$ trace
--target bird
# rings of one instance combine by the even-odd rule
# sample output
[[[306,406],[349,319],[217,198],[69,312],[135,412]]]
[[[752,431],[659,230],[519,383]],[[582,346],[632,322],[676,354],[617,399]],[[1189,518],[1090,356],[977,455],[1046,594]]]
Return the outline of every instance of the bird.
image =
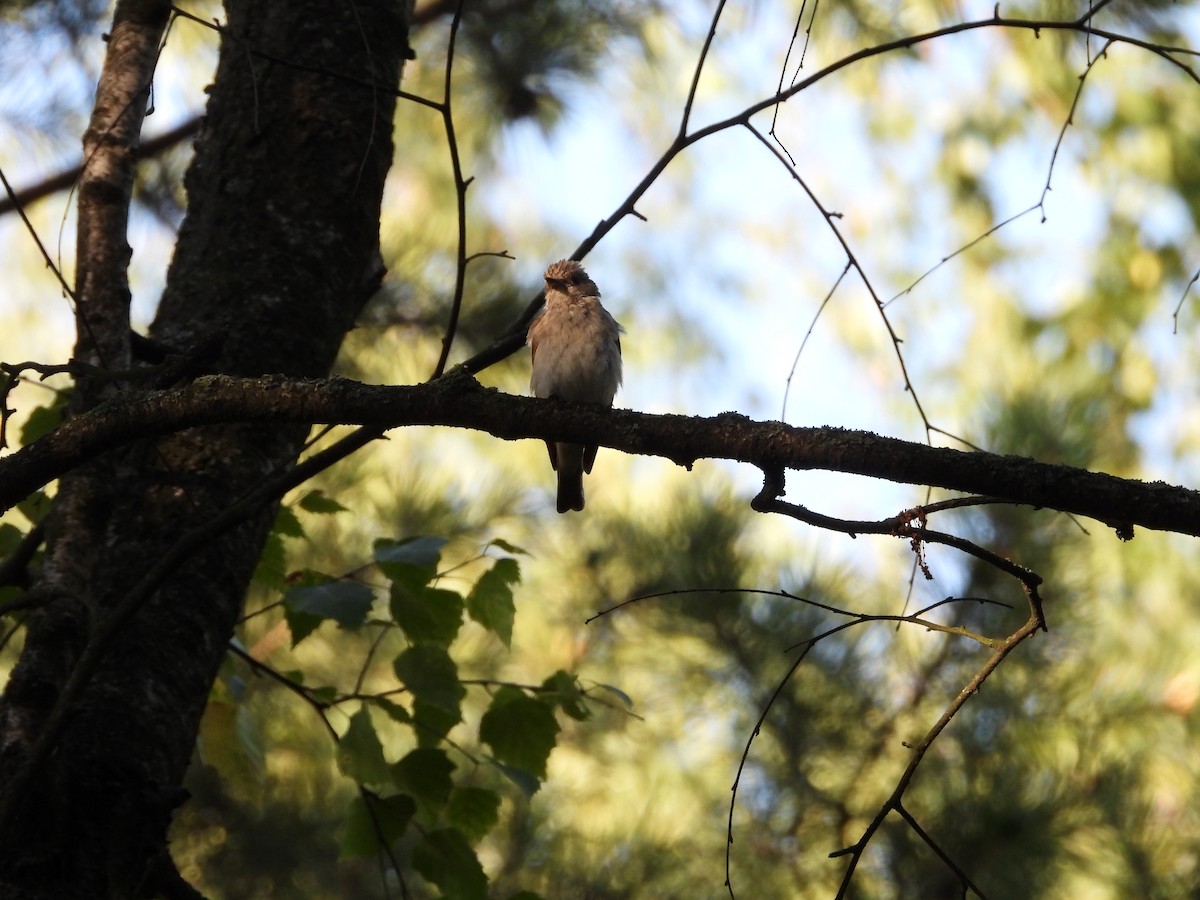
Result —
[[[531,388],[535,397],[611,405],[622,379],[620,334],[625,331],[600,303],[600,290],[577,260],[560,260],[549,265],[544,274],[545,302],[529,326],[526,336],[532,358]],[[558,476],[557,512],[584,509],[583,474],[592,470],[598,446],[546,441],[550,461]]]

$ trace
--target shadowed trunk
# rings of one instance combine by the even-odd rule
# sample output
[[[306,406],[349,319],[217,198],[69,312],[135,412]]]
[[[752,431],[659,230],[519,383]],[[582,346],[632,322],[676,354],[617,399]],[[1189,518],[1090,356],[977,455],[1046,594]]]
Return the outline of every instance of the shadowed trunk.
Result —
[[[166,855],[165,836],[210,687],[224,654],[276,506],[262,504],[210,540],[196,532],[297,457],[308,430],[303,426],[240,426],[203,428],[114,451],[64,477],[46,524],[46,553],[32,589],[39,605],[28,617],[25,648],[0,706],[0,897],[13,898],[188,896]],[[345,333],[383,276],[378,250],[379,206],[390,159],[395,90],[407,46],[400,4],[362,0],[344,3],[230,1],[217,74],[187,180],[188,209],[151,336],[169,353],[192,355],[189,373],[322,375],[328,372]],[[80,206],[97,201],[98,241],[112,252],[91,252],[81,225],[78,358],[109,370],[128,366],[126,258],[120,182],[80,191]],[[165,22],[168,6],[145,1],[119,4],[96,110],[108,80],[130,75],[115,54],[125,20],[143,27],[133,35],[144,51]],[[116,393],[147,389],[147,383],[81,378],[73,411],[82,411]],[[94,119],[85,146],[100,156],[123,141],[117,129]],[[184,535],[196,546],[176,567],[154,569]],[[128,102],[112,120],[129,128]],[[83,274],[104,289],[83,285]]]

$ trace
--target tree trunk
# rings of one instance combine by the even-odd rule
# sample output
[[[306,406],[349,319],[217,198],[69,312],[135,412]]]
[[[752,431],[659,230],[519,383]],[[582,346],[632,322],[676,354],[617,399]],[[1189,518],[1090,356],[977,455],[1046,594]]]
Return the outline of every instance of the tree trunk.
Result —
[[[40,604],[28,617],[24,650],[0,705],[0,898],[125,898],[187,894],[166,856],[165,834],[193,748],[199,720],[276,508],[263,505],[211,539],[200,540],[201,530],[271,474],[294,462],[306,435],[304,426],[202,428],[112,452],[63,478],[46,524],[47,546],[32,589]],[[391,160],[395,89],[407,45],[402,3],[371,0],[353,2],[230,0],[216,78],[186,184],[189,202],[152,335],[169,352],[198,355],[190,373],[323,375],[328,372],[344,335],[383,277],[377,235],[383,182]],[[108,313],[93,336],[82,322],[76,356],[108,368],[121,340],[109,323],[128,321],[113,311],[120,285],[106,293]],[[177,566],[155,569],[184,535],[197,547]],[[105,390],[81,377],[82,407],[102,401]],[[124,267],[125,257],[92,255],[81,245],[78,256]],[[95,308],[81,283],[79,309]],[[129,382],[111,390],[145,390],[144,382]],[[124,244],[124,235],[109,234],[112,245]]]

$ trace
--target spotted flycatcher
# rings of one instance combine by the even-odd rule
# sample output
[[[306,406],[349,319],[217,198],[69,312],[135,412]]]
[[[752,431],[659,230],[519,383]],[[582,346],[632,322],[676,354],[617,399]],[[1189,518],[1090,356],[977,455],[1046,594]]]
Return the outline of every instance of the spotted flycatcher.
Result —
[[[536,397],[611,405],[623,377],[619,334],[624,330],[601,305],[599,289],[577,261],[561,260],[550,265],[545,272],[545,303],[528,328],[527,340],[532,352],[531,388]],[[550,459],[558,475],[557,509],[559,513],[584,508],[583,473],[591,471],[599,447],[546,441]]]

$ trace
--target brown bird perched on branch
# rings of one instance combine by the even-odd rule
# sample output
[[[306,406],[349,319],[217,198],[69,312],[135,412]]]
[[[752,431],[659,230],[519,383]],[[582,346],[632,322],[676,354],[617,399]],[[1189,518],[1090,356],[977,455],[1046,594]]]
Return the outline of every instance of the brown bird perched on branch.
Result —
[[[600,291],[577,261],[561,260],[550,265],[545,272],[545,303],[528,328],[527,339],[532,355],[531,389],[536,397],[611,405],[622,378],[620,335],[624,330],[600,304]],[[583,473],[591,471],[599,447],[546,441],[550,459],[558,475],[557,509],[559,513],[584,508]]]

